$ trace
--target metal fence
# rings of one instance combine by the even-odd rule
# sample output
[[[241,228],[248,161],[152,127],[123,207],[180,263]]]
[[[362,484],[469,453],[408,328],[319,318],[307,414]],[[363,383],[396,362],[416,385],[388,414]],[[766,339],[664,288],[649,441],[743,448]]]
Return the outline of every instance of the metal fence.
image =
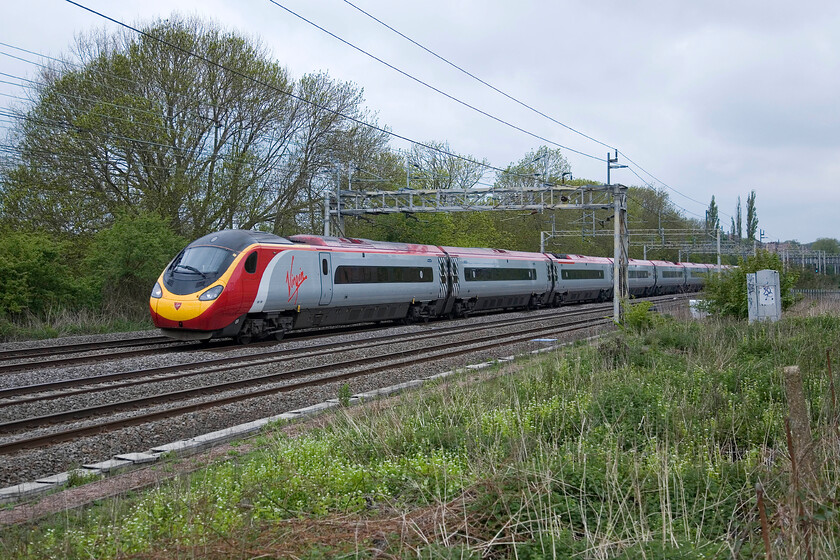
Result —
[[[792,293],[796,295],[800,295],[808,299],[823,300],[836,301],[840,301],[840,290],[805,289],[792,289]]]

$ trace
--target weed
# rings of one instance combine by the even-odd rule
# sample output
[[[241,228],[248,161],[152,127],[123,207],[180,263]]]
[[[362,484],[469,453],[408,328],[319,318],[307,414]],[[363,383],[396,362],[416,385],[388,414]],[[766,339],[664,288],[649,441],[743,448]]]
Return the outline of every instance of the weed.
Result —
[[[752,327],[714,318],[701,323],[659,322],[623,332],[596,345],[581,345],[530,360],[517,375],[499,376],[481,383],[443,383],[346,414],[330,415],[328,426],[296,437],[273,433],[254,439],[255,450],[183,479],[176,479],[109,510],[105,507],[32,530],[33,534],[4,532],[4,551],[9,558],[81,557],[182,556],[229,545],[251,551],[251,541],[265,542],[264,556],[317,558],[376,555],[419,558],[517,557],[531,559],[575,557],[585,559],[760,557],[764,551],[755,506],[755,481],[762,480],[765,500],[775,506],[769,527],[774,557],[803,557],[803,527],[807,527],[813,557],[831,557],[840,545],[837,499],[840,461],[825,369],[825,351],[840,339],[840,318],[820,316]],[[807,492],[796,492],[784,436],[785,399],[779,368],[799,364],[806,381],[820,474]],[[355,552],[345,545],[361,528],[381,526],[387,539],[361,532]],[[283,527],[300,525],[294,550],[279,535]],[[338,392],[349,399],[349,386]]]
[[[656,324],[658,317],[651,312],[652,302],[648,301],[641,301],[632,305],[626,300],[621,303],[623,308],[624,316],[624,323],[623,328],[633,332],[640,333],[652,329]]]
[[[338,399],[341,406],[345,408],[349,406],[351,397],[352,397],[352,392],[349,384],[346,383],[341,385],[338,391]]]
[[[101,479],[101,475],[95,472],[81,469],[71,469],[68,473],[68,477],[66,485],[68,487],[75,487],[84,485]]]

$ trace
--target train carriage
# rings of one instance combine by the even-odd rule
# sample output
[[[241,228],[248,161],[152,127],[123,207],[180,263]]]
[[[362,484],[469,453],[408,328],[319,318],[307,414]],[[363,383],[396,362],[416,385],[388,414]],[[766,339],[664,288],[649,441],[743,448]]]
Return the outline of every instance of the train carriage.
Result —
[[[695,292],[702,289],[709,274],[715,271],[715,265],[698,263],[680,263],[686,268],[686,283],[685,290],[688,292]]]
[[[685,290],[686,278],[686,272],[685,267],[681,264],[668,261],[654,260],[650,262],[653,264],[655,271],[656,284],[654,292],[657,295],[663,295],[680,293]]]
[[[553,254],[558,271],[557,286],[555,290],[559,303],[567,303],[585,301],[604,301],[612,297],[613,283],[613,264],[612,259],[604,257],[593,257],[570,254]]]
[[[628,288],[629,294],[633,297],[645,297],[653,294],[656,286],[656,279],[654,266],[652,262],[648,260],[632,259],[628,260]]]
[[[318,272],[321,288],[318,312],[301,309],[295,323],[295,328],[359,322],[401,319],[415,320],[440,314],[445,304],[448,291],[446,274],[441,264],[446,255],[437,246],[383,242],[359,239],[296,235],[288,239],[316,249],[319,255]]]
[[[150,308],[155,325],[163,330],[165,334],[182,339],[206,339],[214,336],[234,336],[241,330],[246,313],[255,299],[260,281],[273,255],[291,248],[294,244],[285,238],[265,233],[233,230],[210,234],[191,243],[172,260],[160,276],[153,289],[150,300]]]
[[[453,305],[450,312],[455,315],[462,316],[470,313],[509,308],[533,308],[548,305],[553,283],[553,272],[549,258],[545,254],[496,249],[445,247],[440,248],[449,256],[453,279]]]

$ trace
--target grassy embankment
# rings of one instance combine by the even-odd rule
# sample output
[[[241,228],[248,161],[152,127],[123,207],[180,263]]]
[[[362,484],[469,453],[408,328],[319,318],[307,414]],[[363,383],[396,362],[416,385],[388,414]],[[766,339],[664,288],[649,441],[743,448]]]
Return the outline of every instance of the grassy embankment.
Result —
[[[102,334],[154,329],[147,307],[140,304],[132,304],[124,307],[113,305],[103,310],[92,310],[84,308],[74,310],[58,307],[53,307],[38,315],[24,312],[10,316],[0,314],[0,342],[6,342],[43,339],[77,335]]]
[[[790,318],[777,325],[748,327],[728,322],[658,322],[648,330],[619,334],[592,346],[581,346],[504,367],[484,382],[449,382],[375,406],[345,409],[327,418],[326,426],[291,437],[278,430],[258,438],[258,451],[232,454],[226,462],[135,496],[105,501],[84,511],[64,513],[30,526],[3,530],[0,552],[4,558],[126,558],[377,557],[406,558],[763,558],[766,534],[774,558],[835,558],[840,548],[839,498],[840,466],[836,412],[827,371],[826,349],[838,349],[840,316]],[[816,444],[808,452],[819,470],[814,477],[793,474],[785,428],[789,412],[782,377],[782,366],[800,365]],[[761,483],[766,523],[762,526],[756,488]]]

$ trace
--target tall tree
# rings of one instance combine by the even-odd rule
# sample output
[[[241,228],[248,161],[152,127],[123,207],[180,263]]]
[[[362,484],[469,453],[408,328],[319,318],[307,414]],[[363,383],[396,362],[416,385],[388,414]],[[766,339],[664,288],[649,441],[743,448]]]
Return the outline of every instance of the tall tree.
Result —
[[[383,148],[384,135],[343,117],[366,118],[360,89],[351,84],[334,82],[322,73],[303,77],[297,84],[260,44],[200,20],[175,17],[144,27],[145,35],[103,33],[80,38],[76,51],[79,62],[56,66],[43,72],[33,105],[22,115],[14,137],[21,158],[18,165],[4,174],[1,212],[16,227],[38,227],[74,233],[97,231],[124,213],[147,211],[163,216],[176,232],[189,238],[220,228],[296,223],[301,206],[322,195],[324,170],[356,155]]]
[[[735,216],[734,220],[735,228],[735,234],[739,240],[743,238],[743,226],[741,201],[740,196],[738,196],[736,206]]]
[[[756,192],[753,189],[747,199],[747,215],[746,228],[747,238],[750,240],[755,240],[758,229],[758,222],[757,213],[755,205]]]
[[[825,251],[827,254],[836,255],[840,254],[840,241],[833,238],[818,238],[817,240],[810,244],[810,249],[814,251]]]
[[[407,158],[407,172],[409,176],[408,184],[413,188],[426,189],[464,189],[473,187],[484,176],[486,160],[477,161],[471,156],[459,157],[453,153],[447,142],[426,142],[429,147],[413,144]]]
[[[707,233],[715,232],[720,228],[719,211],[716,204],[714,195],[713,195],[708,209],[706,213],[705,222],[705,229]]]
[[[519,162],[510,164],[504,172],[497,172],[496,185],[500,187],[532,187],[546,183],[553,184],[561,184],[565,174],[570,173],[571,168],[567,160],[562,154],[561,149],[553,149],[542,146],[536,150],[529,151]]]

